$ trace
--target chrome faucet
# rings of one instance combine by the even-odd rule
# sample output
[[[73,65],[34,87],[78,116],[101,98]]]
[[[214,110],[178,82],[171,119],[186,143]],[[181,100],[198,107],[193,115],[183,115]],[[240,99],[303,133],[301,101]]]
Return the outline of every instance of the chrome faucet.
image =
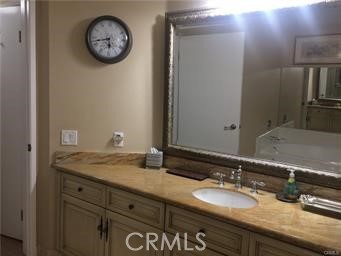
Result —
[[[215,176],[218,180],[218,185],[221,187],[225,186],[224,185],[224,178],[226,175],[224,173],[220,172],[216,172],[212,174],[214,175],[212,176]]]
[[[274,143],[276,143],[285,142],[286,140],[286,138],[277,136],[269,136],[270,141]]]
[[[231,172],[230,179],[235,181],[235,188],[237,189],[241,189],[242,187],[241,181],[242,169],[241,165],[239,165],[238,168],[238,170],[234,170]]]

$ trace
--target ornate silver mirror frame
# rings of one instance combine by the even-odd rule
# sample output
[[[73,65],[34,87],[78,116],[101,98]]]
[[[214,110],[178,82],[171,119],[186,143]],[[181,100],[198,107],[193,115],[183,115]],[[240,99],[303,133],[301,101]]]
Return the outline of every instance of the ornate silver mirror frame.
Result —
[[[229,20],[233,16],[227,15],[216,9],[203,9],[199,10],[195,10],[166,13],[166,24],[165,71],[164,125],[163,144],[163,149],[166,155],[176,156],[178,157],[235,168],[240,165],[248,171],[255,172],[267,175],[285,178],[288,177],[288,168],[296,170],[297,180],[303,182],[337,189],[341,189],[341,175],[339,174],[324,172],[320,170],[285,163],[259,159],[236,155],[213,152],[185,147],[172,144],[173,111],[174,81],[174,65],[173,61],[174,49],[175,30],[177,26],[221,23]],[[256,12],[248,15],[257,15],[260,14]],[[326,3],[324,0],[320,5]]]

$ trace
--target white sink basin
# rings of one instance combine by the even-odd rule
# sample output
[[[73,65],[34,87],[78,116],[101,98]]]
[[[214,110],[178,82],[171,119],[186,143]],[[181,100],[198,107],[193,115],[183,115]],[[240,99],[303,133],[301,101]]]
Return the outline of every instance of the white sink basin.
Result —
[[[214,205],[232,208],[251,208],[257,205],[257,200],[251,197],[241,193],[232,191],[226,189],[220,188],[202,188],[192,192],[193,196],[200,200]]]

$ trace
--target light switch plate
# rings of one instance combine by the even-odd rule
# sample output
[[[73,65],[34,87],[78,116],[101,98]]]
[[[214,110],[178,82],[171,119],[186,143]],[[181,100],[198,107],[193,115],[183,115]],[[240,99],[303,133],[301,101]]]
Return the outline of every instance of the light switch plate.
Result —
[[[62,130],[61,133],[61,145],[74,145],[72,146],[78,145],[78,134],[77,130]]]

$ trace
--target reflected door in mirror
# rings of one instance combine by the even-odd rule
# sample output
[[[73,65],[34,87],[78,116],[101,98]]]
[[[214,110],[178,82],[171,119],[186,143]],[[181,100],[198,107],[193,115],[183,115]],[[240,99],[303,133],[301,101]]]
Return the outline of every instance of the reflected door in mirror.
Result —
[[[224,33],[207,33],[199,30],[198,34],[184,33],[177,36],[176,44],[178,49],[175,62],[176,70],[174,108],[173,133],[173,144],[212,151],[237,154],[239,149],[239,131],[241,111],[241,102],[243,67],[244,51],[244,32]]]

